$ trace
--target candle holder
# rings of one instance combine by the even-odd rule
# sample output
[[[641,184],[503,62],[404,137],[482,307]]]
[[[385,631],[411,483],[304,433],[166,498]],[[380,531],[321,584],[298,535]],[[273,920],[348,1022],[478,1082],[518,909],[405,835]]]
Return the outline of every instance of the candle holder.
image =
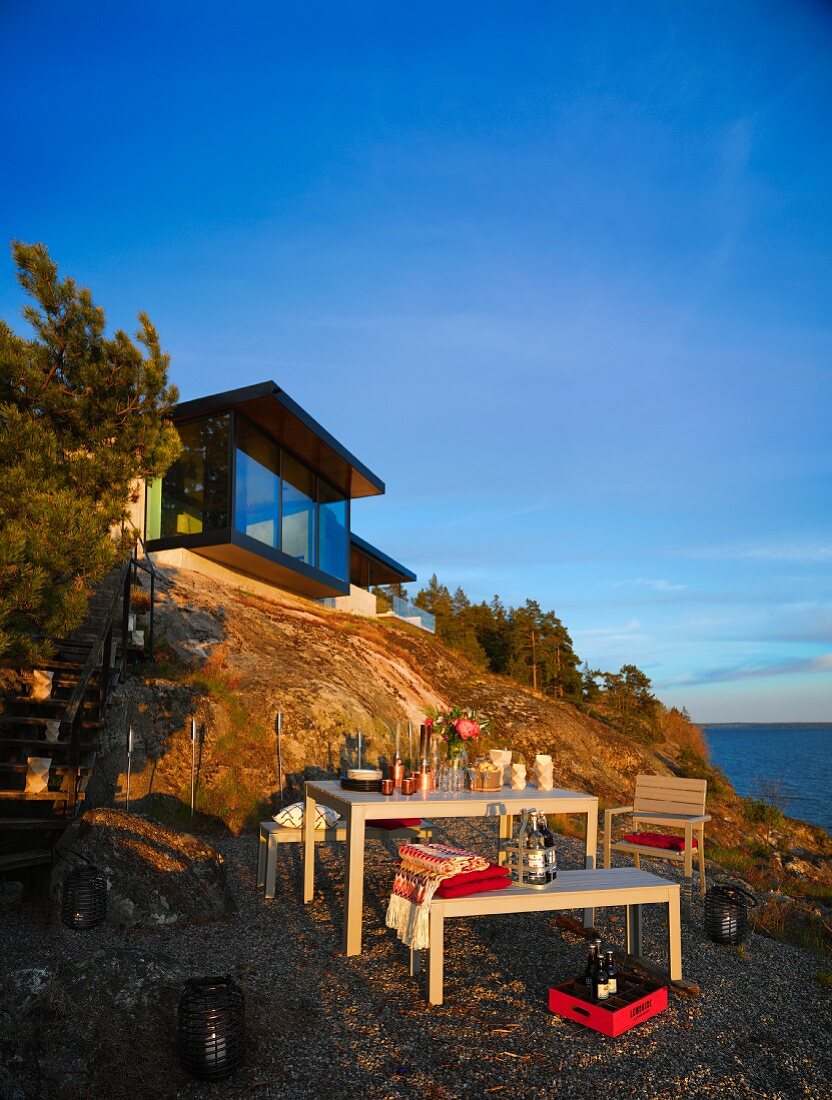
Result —
[[[183,1067],[194,1076],[206,1080],[220,1080],[229,1076],[242,1064],[245,1052],[244,995],[230,977],[206,977],[188,981],[180,999],[177,1028],[177,1051]]]
[[[415,793],[416,787],[416,778],[413,776],[409,776],[402,779],[402,795],[411,795]]]

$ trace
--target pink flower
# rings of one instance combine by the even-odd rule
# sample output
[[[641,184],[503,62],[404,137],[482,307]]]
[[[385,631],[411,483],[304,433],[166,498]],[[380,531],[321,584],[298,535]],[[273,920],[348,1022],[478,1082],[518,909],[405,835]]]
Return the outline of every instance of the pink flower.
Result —
[[[425,717],[422,724],[428,727],[434,727],[434,722],[433,718],[429,717]]]
[[[477,738],[480,734],[480,727],[478,723],[472,719],[466,718],[460,718],[455,721],[454,726],[459,736],[464,740]]]

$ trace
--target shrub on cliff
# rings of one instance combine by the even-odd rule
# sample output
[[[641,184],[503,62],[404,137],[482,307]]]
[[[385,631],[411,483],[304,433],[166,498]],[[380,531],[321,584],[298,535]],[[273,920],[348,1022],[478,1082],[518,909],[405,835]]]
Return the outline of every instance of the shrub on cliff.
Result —
[[[93,301],[90,291],[60,276],[44,245],[15,242],[12,247],[19,282],[34,302],[22,310],[35,335],[30,339],[16,334],[0,320],[0,654],[29,659],[44,651],[38,635],[59,636],[72,630],[84,618],[89,588],[112,566],[119,548],[111,533],[121,526],[123,544],[131,539],[126,524],[130,494],[136,479],[162,475],[181,450],[178,435],[167,417],[178,394],[167,382],[169,357],[162,352],[157,333],[146,314],[139,314],[138,346],[121,329],[106,337],[104,313]]]

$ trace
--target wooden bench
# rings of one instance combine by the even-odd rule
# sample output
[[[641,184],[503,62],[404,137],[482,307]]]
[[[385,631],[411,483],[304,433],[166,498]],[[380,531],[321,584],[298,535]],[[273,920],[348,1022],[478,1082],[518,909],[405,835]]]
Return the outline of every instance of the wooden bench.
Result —
[[[642,952],[641,905],[649,903],[666,904],[668,911],[668,951],[670,980],[679,981],[682,976],[679,885],[633,867],[612,869],[561,871],[554,883],[543,889],[514,884],[505,889],[456,898],[434,898],[430,906],[429,929],[429,948],[427,954],[427,997],[430,1004],[440,1005],[443,1001],[444,945],[444,923],[449,918],[623,906],[627,908],[626,941],[628,955],[640,956]],[[411,950],[411,973],[418,974],[421,968],[421,952]]]
[[[271,900],[275,895],[275,889],[278,845],[285,843],[301,843],[303,839],[303,828],[282,826],[272,820],[260,821],[260,831],[258,855],[258,887],[265,887],[265,897]],[[390,829],[367,825],[365,831],[365,839],[391,840],[397,844],[406,841],[419,842],[432,839],[434,826],[433,822],[425,819],[417,826]],[[315,843],[332,842],[345,842],[347,835],[346,822],[333,827],[315,830]]]

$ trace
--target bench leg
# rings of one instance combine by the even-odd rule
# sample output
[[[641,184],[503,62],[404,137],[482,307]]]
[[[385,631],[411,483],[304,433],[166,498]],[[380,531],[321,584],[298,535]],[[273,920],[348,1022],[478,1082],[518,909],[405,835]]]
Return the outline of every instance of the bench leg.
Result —
[[[642,957],[642,917],[640,905],[635,904],[626,906],[626,947],[627,953],[635,957]]]
[[[267,850],[264,882],[265,886],[265,898],[270,899],[274,898],[275,894],[277,853],[278,845],[277,838],[273,835],[269,835],[267,843]]]
[[[668,944],[669,970],[671,982],[681,980],[682,974],[681,929],[679,892],[678,887],[671,891],[668,901]]]
[[[267,834],[261,829],[259,836],[258,858],[257,877],[257,884],[258,888],[263,888],[265,881],[266,856],[267,842],[268,844]]]
[[[427,978],[428,1002],[438,1006],[443,1003],[444,967],[444,920],[443,916],[432,912],[430,916],[429,947],[428,953]]]
[[[682,889],[684,897],[684,918],[686,923],[690,924],[692,919],[691,915],[692,893],[692,875],[683,877],[682,885]]]

